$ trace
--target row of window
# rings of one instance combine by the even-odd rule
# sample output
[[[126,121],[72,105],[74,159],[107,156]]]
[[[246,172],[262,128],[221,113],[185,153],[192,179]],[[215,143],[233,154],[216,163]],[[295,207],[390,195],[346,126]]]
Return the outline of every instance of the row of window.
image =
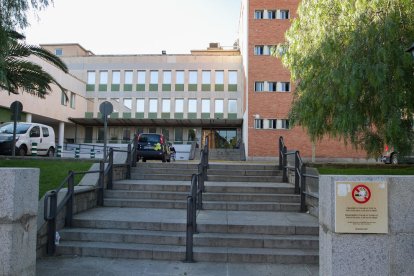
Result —
[[[187,110],[185,110],[189,113],[197,113],[198,99],[173,99],[175,100],[167,99],[147,99],[141,98],[139,99],[135,99],[135,112],[139,113],[143,113],[147,111],[150,113],[157,113],[160,107],[161,113],[170,113],[173,107],[175,113],[184,113],[184,107],[186,101]],[[201,99],[201,112],[204,113],[224,113],[224,109],[225,99],[217,99],[213,100],[207,99]],[[124,98],[121,105],[121,99],[110,99],[110,101],[113,105],[114,109],[114,112],[124,111],[129,113],[133,108],[133,99],[129,98]],[[228,99],[227,102],[227,113],[233,114],[237,113],[237,99]],[[102,102],[106,101],[106,99],[99,99],[98,102]],[[214,110],[210,110],[212,109],[211,103],[214,102]],[[174,103],[174,106],[172,107],[171,103]]]
[[[69,104],[70,108],[75,109],[75,104],[76,94],[72,92],[71,91],[70,95],[66,95],[68,94],[63,92],[61,94],[61,105],[67,106],[69,101]]]
[[[254,19],[288,19],[290,18],[290,14],[289,10],[269,10],[263,9],[265,10],[255,10],[254,17]]]
[[[270,55],[274,56],[276,49],[276,45],[257,45],[255,46],[254,47],[254,55]]]
[[[157,70],[150,70],[149,72],[145,70],[140,70],[135,72],[132,70],[126,70],[122,73],[124,74],[123,83],[132,85],[134,74],[136,74],[136,84],[147,84],[147,76],[149,73],[149,84],[158,84],[160,72]],[[228,84],[237,84],[237,71],[233,70],[226,71],[222,70],[211,71],[209,70],[202,70],[201,77],[202,84],[211,84],[212,73],[215,77],[215,84],[224,84],[225,72],[228,74]],[[172,77],[174,71],[175,80],[174,84],[185,84],[185,75],[186,71],[182,70],[170,71],[171,70],[162,71],[162,84],[172,84]],[[199,71],[195,70],[188,70],[188,84],[198,84],[198,79]],[[111,72],[112,76],[111,80],[111,84],[117,85],[121,84],[121,70],[115,70]],[[99,79],[98,84],[108,84],[108,76],[109,72],[106,70],[102,70],[98,72]],[[97,72],[93,71],[87,71],[87,84],[91,85],[95,85]]]
[[[257,129],[289,129],[289,120],[285,119],[255,119],[254,122],[254,128]]]
[[[257,92],[289,92],[290,90],[290,82],[281,82],[263,81],[256,81],[254,85],[254,91]]]

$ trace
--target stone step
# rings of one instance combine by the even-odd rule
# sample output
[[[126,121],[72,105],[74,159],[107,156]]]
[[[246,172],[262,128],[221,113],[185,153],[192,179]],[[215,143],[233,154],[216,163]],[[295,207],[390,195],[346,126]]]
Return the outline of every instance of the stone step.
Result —
[[[208,175],[218,175],[239,176],[280,176],[282,172],[275,170],[239,170],[219,169],[208,169],[207,174]]]
[[[184,169],[175,167],[171,168],[157,167],[156,168],[152,167],[137,167],[136,169],[132,170],[131,169],[131,174],[135,175],[142,174],[146,175],[149,174],[158,174],[163,173],[161,174],[181,175],[189,175],[196,174],[198,173],[197,168],[195,169]]]
[[[182,181],[191,181],[191,174],[166,174],[160,173],[154,174],[156,173],[149,174],[145,173],[145,174],[137,172],[131,172],[131,179],[142,180],[163,180]]]
[[[208,181],[221,182],[268,182],[272,183],[282,182],[282,177],[280,176],[250,176],[232,175],[228,176],[224,175],[215,175],[207,174],[207,177]]]
[[[172,200],[183,200],[187,198],[188,192],[184,192],[158,191],[137,191],[115,190],[106,190],[105,193],[105,199],[149,199]]]
[[[254,182],[214,182],[209,180],[205,182],[205,193],[248,193],[277,194],[294,194],[294,187],[292,184],[284,183],[276,183]]]
[[[319,247],[319,241],[318,236],[310,235],[267,235],[245,234],[212,233],[199,233],[194,235],[194,245],[202,247],[234,247],[257,248],[262,248],[297,249],[304,248],[317,250]]]
[[[117,190],[140,191],[149,191],[180,192],[189,192],[190,188],[190,181],[186,180],[182,181],[177,181],[155,180],[118,180],[113,183],[113,190]]]
[[[168,163],[156,162],[138,162],[136,167],[132,167],[132,171],[137,170],[144,168],[152,169],[156,168],[165,169],[170,169],[191,170],[197,170],[198,162],[172,162]]]
[[[135,208],[140,208],[163,209],[186,209],[187,205],[186,196],[184,200],[171,200],[149,199],[134,199],[112,198],[104,198],[104,206],[108,207]]]
[[[203,194],[203,201],[225,201],[230,202],[239,201],[243,201],[247,202],[248,201],[256,203],[257,202],[273,202],[286,203],[284,202],[291,203],[300,203],[300,195],[290,194],[278,194],[256,193],[255,192],[249,193],[233,193],[225,192],[215,193],[207,192]]]
[[[300,203],[292,203],[258,202],[248,202],[250,201],[242,202],[230,202],[210,201],[206,201],[205,202],[203,198],[203,209],[208,210],[218,210],[241,211],[275,211],[292,212],[296,212],[300,211]]]
[[[63,241],[57,246],[57,255],[76,255],[100,257],[115,258],[148,259],[181,261],[185,259],[185,246],[158,245],[148,244],[123,243],[103,242],[85,242]],[[225,262],[270,263],[293,264],[298,263],[302,264],[311,263],[318,263],[318,250],[290,249],[252,248],[211,247],[194,247],[194,257],[195,261]]]
[[[213,161],[209,163],[209,169],[228,170],[268,170],[272,171],[274,170],[278,170],[278,167],[274,164],[253,164],[245,162],[229,163],[214,163],[214,161]]]
[[[80,228],[68,228],[60,231],[61,241],[86,241],[101,242],[132,243],[166,245],[179,245],[184,246],[186,243],[186,236],[185,232],[158,231],[138,230],[108,229]],[[318,249],[318,237],[309,235],[267,235],[211,233],[199,233],[194,235],[194,245],[202,247],[227,247],[272,248],[301,249],[299,248]]]

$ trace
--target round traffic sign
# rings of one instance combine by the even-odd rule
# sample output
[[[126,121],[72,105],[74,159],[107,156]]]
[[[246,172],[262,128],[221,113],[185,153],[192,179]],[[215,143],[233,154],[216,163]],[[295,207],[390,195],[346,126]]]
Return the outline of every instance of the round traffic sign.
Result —
[[[368,202],[371,196],[371,192],[369,188],[366,185],[360,184],[356,186],[355,186],[353,190],[352,191],[352,197],[354,201],[360,204],[363,204]]]
[[[111,114],[113,111],[113,106],[110,102],[106,101],[105,101],[101,103],[99,109],[103,116],[107,116]]]

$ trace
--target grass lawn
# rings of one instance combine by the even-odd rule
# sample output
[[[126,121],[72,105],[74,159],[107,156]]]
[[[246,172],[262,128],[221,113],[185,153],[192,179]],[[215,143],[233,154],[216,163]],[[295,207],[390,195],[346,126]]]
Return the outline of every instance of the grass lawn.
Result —
[[[40,169],[39,192],[39,199],[48,191],[57,188],[65,178],[70,170],[78,172],[88,171],[94,161],[75,160],[77,161],[67,160],[45,159],[46,160],[36,159],[31,160],[29,159],[0,159],[0,167],[23,167],[38,168]],[[74,182],[78,183],[82,176],[77,176]]]
[[[318,168],[319,174],[346,175],[414,175],[414,166],[406,165],[396,165],[374,164],[310,164],[311,168],[312,167]]]

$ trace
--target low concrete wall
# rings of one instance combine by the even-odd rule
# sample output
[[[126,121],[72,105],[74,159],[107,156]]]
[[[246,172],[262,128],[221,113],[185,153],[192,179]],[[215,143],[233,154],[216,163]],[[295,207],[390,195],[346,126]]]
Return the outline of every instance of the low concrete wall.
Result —
[[[97,199],[98,195],[97,190],[99,175],[98,173],[93,173],[91,174],[86,174],[82,179],[79,185],[75,186],[75,194],[73,204],[74,204],[73,209],[74,214],[78,213],[97,207]],[[39,202],[38,215],[37,242],[36,253],[38,258],[46,255],[47,235],[47,225],[44,219],[44,196]],[[113,171],[113,180],[126,179],[127,167],[123,164],[114,164]],[[65,223],[66,209],[64,208],[62,212],[57,216],[56,227],[57,231],[63,228]],[[58,202],[62,201],[67,191],[66,187],[58,193]],[[99,170],[99,163],[94,163],[88,171],[94,171]],[[105,180],[105,188],[106,186],[107,180]]]
[[[36,240],[38,200],[39,188],[39,169],[29,168],[0,168],[0,267],[0,275],[35,275],[36,271]]]
[[[414,180],[414,176],[334,176],[324,175],[320,179],[319,196],[320,252],[320,275],[413,275],[414,269]],[[335,233],[335,181],[385,181],[388,186],[388,234],[351,234]]]

